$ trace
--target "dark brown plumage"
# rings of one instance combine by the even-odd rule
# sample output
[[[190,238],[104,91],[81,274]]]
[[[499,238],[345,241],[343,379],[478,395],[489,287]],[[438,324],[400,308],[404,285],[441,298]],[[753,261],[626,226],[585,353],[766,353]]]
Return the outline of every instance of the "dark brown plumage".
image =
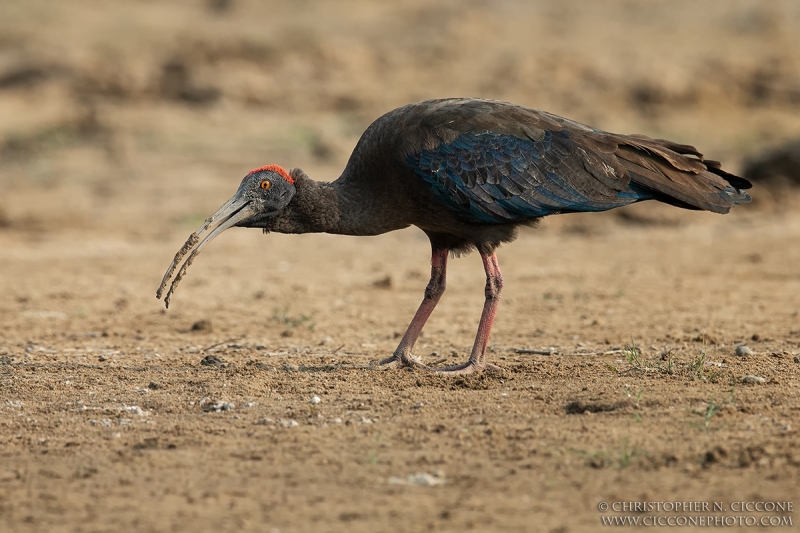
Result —
[[[411,349],[445,288],[447,255],[478,249],[487,275],[486,302],[469,362],[442,371],[461,373],[488,368],[484,354],[503,283],[494,249],[515,238],[518,227],[552,214],[606,210],[644,200],[656,200],[684,208],[726,213],[736,204],[748,202],[748,181],[721,170],[719,162],[707,160],[693,147],[638,135],[620,135],[601,131],[555,115],[507,103],[474,99],[443,99],[403,106],[377,119],[361,137],[341,177],[332,183],[314,182],[297,168],[288,175],[278,166],[261,167],[245,176],[237,193],[194,234],[176,256],[156,295],[161,297],[171,278],[166,303],[201,247],[230,226],[259,227],[266,232],[297,233],[320,232],[354,235],[376,235],[414,225],[426,232],[432,244],[432,276],[423,301],[395,353],[383,363],[425,367],[411,356]],[[179,262],[188,254],[179,270]]]

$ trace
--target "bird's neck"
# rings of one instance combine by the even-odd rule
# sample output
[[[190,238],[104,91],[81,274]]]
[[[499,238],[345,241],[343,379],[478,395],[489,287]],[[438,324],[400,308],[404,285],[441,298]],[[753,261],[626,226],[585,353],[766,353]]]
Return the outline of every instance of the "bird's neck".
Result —
[[[292,176],[295,181],[296,194],[281,214],[274,218],[266,230],[281,233],[293,234],[306,233],[326,233],[350,235],[376,235],[404,227],[408,225],[395,221],[388,206],[382,205],[379,199],[358,187],[354,187],[352,182],[344,176],[331,183],[314,181],[299,169],[293,169]]]

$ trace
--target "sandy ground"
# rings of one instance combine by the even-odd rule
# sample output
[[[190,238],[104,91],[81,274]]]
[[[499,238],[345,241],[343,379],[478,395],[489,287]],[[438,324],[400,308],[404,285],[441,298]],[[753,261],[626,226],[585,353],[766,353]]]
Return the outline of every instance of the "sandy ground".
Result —
[[[99,7],[95,2],[8,1],[0,10],[0,531],[596,531],[604,518],[627,515],[597,506],[620,501],[691,501],[723,504],[712,516],[757,517],[763,513],[734,511],[735,501],[800,502],[800,395],[800,193],[754,188],[754,202],[723,217],[646,203],[603,215],[553,217],[499,251],[506,287],[487,356],[503,373],[452,378],[415,371],[378,369],[372,363],[392,352],[421,298],[428,274],[429,244],[415,228],[376,237],[263,235],[255,230],[230,230],[195,261],[167,312],[153,296],[164,270],[188,234],[232,193],[246,170],[269,162],[301,167],[318,179],[334,180],[363,128],[382,112],[409,101],[438,96],[471,95],[514,100],[619,132],[639,132],[694,144],[736,172],[747,157],[800,133],[800,12],[795,2],[566,2],[405,2],[118,2]],[[476,255],[450,261],[447,291],[415,350],[427,363],[450,364],[467,359],[483,301],[483,273]],[[693,513],[660,512],[632,516],[688,516]],[[766,515],[797,521],[795,511]]]

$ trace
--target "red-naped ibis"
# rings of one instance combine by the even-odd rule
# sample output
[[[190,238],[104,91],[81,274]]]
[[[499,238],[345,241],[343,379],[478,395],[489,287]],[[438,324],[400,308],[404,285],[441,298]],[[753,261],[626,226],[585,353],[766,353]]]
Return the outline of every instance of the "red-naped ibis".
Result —
[[[723,171],[717,161],[706,160],[694,147],[639,135],[621,135],[602,131],[552,114],[504,102],[478,99],[439,99],[402,106],[378,118],[362,135],[340,177],[331,183],[313,181],[298,168],[289,172],[274,164],[249,171],[236,193],[185,242],[167,271],[156,294],[159,299],[171,281],[165,297],[166,306],[189,265],[204,246],[223,231],[233,226],[261,228],[265,231],[292,234],[315,232],[352,235],[376,235],[414,225],[426,233],[432,246],[431,277],[422,302],[393,355],[381,364],[428,368],[411,355],[414,344],[445,289],[447,258],[477,249],[486,272],[485,303],[469,360],[464,364],[431,370],[450,373],[467,373],[497,367],[486,362],[485,352],[503,284],[495,251],[501,243],[513,241],[520,226],[533,224],[540,218],[552,214],[606,210],[645,200],[656,200],[682,208],[727,213],[734,205],[750,201],[748,181]]]

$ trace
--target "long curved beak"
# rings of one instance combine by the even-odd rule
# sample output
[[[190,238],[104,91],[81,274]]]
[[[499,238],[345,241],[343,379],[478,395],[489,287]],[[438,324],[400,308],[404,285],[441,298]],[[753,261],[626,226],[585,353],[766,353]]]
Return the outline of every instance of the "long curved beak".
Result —
[[[199,229],[192,233],[186,242],[176,254],[170,266],[166,272],[156,293],[156,297],[160,299],[171,278],[172,281],[164,299],[165,305],[168,309],[172,295],[194,259],[203,247],[217,236],[224,231],[253,216],[255,212],[249,201],[237,194],[220,207],[217,211],[206,220]],[[178,266],[183,258],[188,256],[178,270]],[[177,269],[177,274],[173,277]]]

